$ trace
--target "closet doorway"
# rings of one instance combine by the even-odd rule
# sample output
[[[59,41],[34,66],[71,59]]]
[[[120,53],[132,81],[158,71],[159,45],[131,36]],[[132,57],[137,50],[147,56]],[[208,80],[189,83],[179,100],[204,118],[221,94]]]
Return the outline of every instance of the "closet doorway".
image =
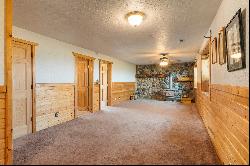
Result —
[[[75,66],[76,68],[75,73],[76,71],[75,78],[75,117],[78,117],[88,112],[93,112],[93,66],[95,58],[80,54],[76,53],[72,53],[75,57]]]
[[[106,107],[107,106],[111,106],[112,104],[112,65],[113,63],[111,62],[99,59],[99,70],[100,90],[100,109],[102,109]]]

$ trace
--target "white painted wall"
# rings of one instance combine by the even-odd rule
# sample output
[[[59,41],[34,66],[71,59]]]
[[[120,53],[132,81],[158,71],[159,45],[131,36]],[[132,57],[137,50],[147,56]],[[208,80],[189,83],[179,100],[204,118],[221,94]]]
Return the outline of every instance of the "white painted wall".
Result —
[[[0,85],[3,85],[4,83],[4,10],[5,12],[4,7],[4,0],[0,0]]]
[[[226,26],[238,10],[239,9],[241,8],[242,10],[246,9],[246,69],[230,72],[227,71],[227,66],[226,64],[222,65],[217,64],[213,64],[211,70],[211,83],[214,84],[222,84],[238,86],[243,86],[248,87],[249,85],[249,32],[249,0],[223,0],[211,25],[209,29],[213,30],[212,31],[212,35],[213,37],[217,36],[218,38],[218,33],[220,29],[222,26]],[[205,46],[205,40],[204,42],[201,49]],[[206,34],[209,35],[209,32]]]
[[[19,38],[38,43],[39,45],[36,49],[36,83],[74,83],[75,67],[74,57],[72,52],[75,52],[101,59],[108,60],[113,62],[113,69],[112,82],[135,82],[136,65],[125,62],[105,55],[95,53],[95,52],[82,48],[63,42],[41,35],[18,27],[13,26],[13,36]],[[99,78],[99,61],[97,59],[94,66],[94,82]]]

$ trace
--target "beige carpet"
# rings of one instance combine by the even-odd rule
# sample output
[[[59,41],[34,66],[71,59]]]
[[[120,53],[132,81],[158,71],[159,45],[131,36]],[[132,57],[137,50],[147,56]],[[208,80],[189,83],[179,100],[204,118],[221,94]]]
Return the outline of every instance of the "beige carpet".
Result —
[[[137,100],[123,103],[114,107],[109,107],[100,112],[82,117],[74,120],[18,139],[14,141],[14,164],[109,164],[220,164],[208,135],[198,114],[192,105],[183,105],[175,103],[149,100]]]

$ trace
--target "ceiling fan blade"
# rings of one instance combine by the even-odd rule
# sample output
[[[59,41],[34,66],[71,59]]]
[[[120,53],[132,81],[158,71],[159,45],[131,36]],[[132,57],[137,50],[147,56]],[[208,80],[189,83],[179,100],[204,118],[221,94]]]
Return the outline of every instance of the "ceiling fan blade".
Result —
[[[146,57],[144,58],[149,57],[157,57],[157,55],[151,54],[137,54],[139,55],[134,55],[134,57]]]
[[[169,62],[178,63],[182,61],[178,59],[169,59]]]
[[[186,54],[195,53],[192,51],[186,51],[182,52],[169,52],[169,54]]]
[[[186,51],[182,52],[138,52],[134,54],[137,55],[155,55],[155,56],[157,55],[160,56],[158,55],[163,56],[173,56],[178,55],[176,56],[181,55],[186,55],[195,54],[195,52],[191,51]]]
[[[159,53],[155,52],[138,52],[134,54],[141,55],[152,54],[157,55]]]

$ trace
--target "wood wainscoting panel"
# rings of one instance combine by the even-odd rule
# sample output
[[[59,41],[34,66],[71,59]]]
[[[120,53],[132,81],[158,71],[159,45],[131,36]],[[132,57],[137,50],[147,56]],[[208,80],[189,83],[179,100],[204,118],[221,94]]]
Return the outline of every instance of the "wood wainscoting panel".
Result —
[[[36,84],[36,123],[37,131],[56,125],[70,120],[74,119],[74,109],[75,105],[74,98],[74,88],[75,88],[74,84]]]
[[[6,108],[5,110],[6,106],[6,87],[4,86],[0,86],[0,165],[4,165],[5,163],[5,154],[6,142],[5,138],[6,140],[5,134],[6,130],[5,132],[6,126]]]
[[[94,84],[93,97],[93,112],[96,112],[100,110],[100,101],[99,103],[100,95],[99,97],[100,93],[99,95],[100,89],[100,85],[98,84]]]
[[[208,96],[201,91],[201,86],[199,83],[196,93],[196,105],[199,112],[203,120],[208,132],[215,147],[217,153],[219,157],[223,164],[249,164],[249,95],[248,97],[249,88],[224,85],[211,85],[211,102]]]
[[[118,104],[123,101],[129,100],[131,95],[133,95],[135,92],[136,83],[134,82],[113,82],[112,85],[112,105]]]

